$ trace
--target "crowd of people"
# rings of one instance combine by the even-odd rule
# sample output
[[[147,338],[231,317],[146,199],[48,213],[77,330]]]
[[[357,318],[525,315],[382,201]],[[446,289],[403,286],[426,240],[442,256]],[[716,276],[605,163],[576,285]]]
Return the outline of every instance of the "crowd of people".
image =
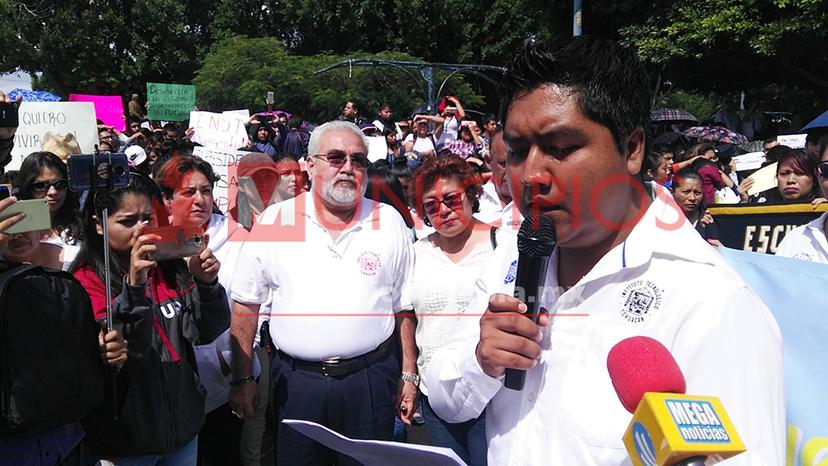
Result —
[[[606,370],[606,352],[625,336],[648,335],[666,344],[682,368],[689,391],[720,397],[749,449],[730,464],[783,464],[785,439],[781,336],[769,310],[716,253],[716,222],[706,209],[715,203],[823,202],[828,189],[828,136],[810,133],[805,151],[767,143],[767,161],[777,164],[775,189],[749,197],[752,178],[739,178],[725,146],[648,133],[651,101],[643,68],[633,54],[608,40],[584,37],[557,43],[529,42],[510,65],[501,85],[504,114],[472,119],[457,97],[444,97],[435,114],[395,120],[390,105],[379,105],[373,122],[360,102],[346,101],[339,119],[314,127],[297,115],[255,113],[248,122],[250,141],[237,165],[237,185],[226,213],[217,210],[213,194],[218,177],[210,164],[193,154],[192,130],[185,125],[131,120],[125,132],[100,124],[97,153],[125,153],[131,167],[126,185],[101,191],[71,191],[66,161],[81,150],[72,140],[26,157],[19,170],[2,174],[12,194],[0,202],[0,255],[5,265],[26,263],[70,273],[89,295],[88,317],[98,322],[101,365],[116,378],[107,388],[116,412],[104,402],[84,418],[0,435],[0,456],[27,464],[177,465],[358,464],[354,459],[325,447],[280,421],[307,419],[356,439],[401,440],[400,426],[424,422],[431,444],[451,448],[468,464],[622,464],[626,459],[621,439],[630,417],[619,404]],[[524,218],[534,214],[550,217],[556,226],[557,244],[540,301],[544,310],[538,324],[519,315],[527,308],[515,296],[516,233]],[[778,254],[828,263],[827,214],[789,233]],[[160,260],[158,226],[196,228],[207,246],[189,257]],[[23,215],[2,216],[16,201],[46,199],[51,228],[10,234]],[[525,391],[503,387],[503,373],[509,368],[528,369]],[[0,128],[0,160],[6,160],[16,128]],[[110,305],[114,329],[107,333],[106,306]],[[215,342],[225,341],[230,353],[223,356]],[[669,278],[693,277],[692,287]]]

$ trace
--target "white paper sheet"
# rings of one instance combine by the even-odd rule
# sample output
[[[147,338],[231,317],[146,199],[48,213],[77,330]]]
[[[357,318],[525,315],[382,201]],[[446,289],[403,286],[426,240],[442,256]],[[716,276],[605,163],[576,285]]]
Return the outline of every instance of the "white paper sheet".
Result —
[[[310,421],[286,419],[282,421],[304,435],[338,452],[352,457],[366,466],[385,466],[389,465],[400,466],[468,466],[452,450],[447,448],[374,440],[359,440],[351,439],[316,423]]]

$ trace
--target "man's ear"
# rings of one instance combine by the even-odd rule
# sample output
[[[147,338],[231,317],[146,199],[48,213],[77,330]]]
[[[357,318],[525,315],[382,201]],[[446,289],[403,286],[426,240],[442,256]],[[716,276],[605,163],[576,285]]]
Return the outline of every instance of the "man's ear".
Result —
[[[626,158],[628,174],[632,176],[638,175],[641,170],[645,151],[646,136],[644,130],[639,127],[634,130],[628,137],[625,144],[626,152]]]
[[[95,223],[96,234],[103,235],[103,231],[102,226],[98,219],[97,215],[93,214],[92,219]]]
[[[312,179],[315,174],[315,165],[316,165],[314,157],[309,155],[305,158],[306,168],[307,173],[309,178]]]

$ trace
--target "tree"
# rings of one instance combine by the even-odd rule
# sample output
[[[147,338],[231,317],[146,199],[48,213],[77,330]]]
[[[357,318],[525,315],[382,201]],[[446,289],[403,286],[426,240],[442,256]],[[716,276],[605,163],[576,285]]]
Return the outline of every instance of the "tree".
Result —
[[[205,59],[194,80],[200,109],[221,110],[236,108],[247,108],[254,112],[264,110],[266,92],[273,91],[275,95],[275,108],[297,113],[311,121],[324,121],[336,118],[346,100],[358,100],[366,106],[370,117],[378,104],[386,102],[400,115],[423,103],[423,96],[419,88],[407,74],[392,68],[358,68],[337,70],[313,77],[313,72],[345,59],[345,57],[329,54],[306,56],[289,53],[277,38],[249,38],[242,36],[234,36],[220,42]],[[462,78],[452,78],[447,85],[446,91],[458,96],[471,107],[481,105],[483,101]],[[385,52],[373,55],[354,52],[353,55],[363,58],[373,57],[386,59],[420,61],[417,57],[399,53]],[[446,74],[437,74],[438,79]]]
[[[682,87],[723,93],[761,88],[769,84],[793,85],[811,90],[824,101],[828,94],[828,61],[828,30],[824,27],[828,20],[828,8],[819,0],[699,0],[663,3],[641,22],[619,28],[620,38],[636,48],[642,58],[667,74],[671,81]],[[628,7],[639,2],[628,1],[623,4]]]
[[[200,55],[209,41],[206,29],[213,9],[213,1],[183,2],[172,0],[58,0],[53,2],[39,1],[0,0],[0,37],[4,41],[0,55],[0,69],[7,71],[19,68],[31,73],[42,72],[41,84],[64,96],[71,92],[125,95],[143,90],[147,81],[189,83],[197,66]]]

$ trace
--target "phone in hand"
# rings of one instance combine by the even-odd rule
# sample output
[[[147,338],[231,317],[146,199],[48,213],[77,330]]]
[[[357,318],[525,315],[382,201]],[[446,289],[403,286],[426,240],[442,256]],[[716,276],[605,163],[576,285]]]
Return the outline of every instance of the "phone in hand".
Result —
[[[274,104],[275,100],[273,91],[268,91],[267,94],[266,98],[266,102],[269,106],[270,105]]]
[[[26,217],[5,231],[6,234],[12,234],[21,233],[38,230],[46,230],[51,228],[51,220],[47,199],[31,199],[29,200],[21,200],[8,207],[0,213],[0,221],[4,220],[18,213],[22,212],[26,212]]]
[[[160,261],[183,258],[197,255],[201,253],[207,246],[201,227],[197,226],[166,226],[162,227],[146,228],[141,235],[154,234],[162,238],[155,243],[156,247],[155,253],[151,256],[151,260]]]
[[[0,200],[6,199],[7,198],[12,196],[13,190],[12,186],[9,184],[0,184]]]
[[[9,128],[18,127],[19,123],[18,110],[18,106],[17,102],[13,102],[9,103],[5,102],[0,102],[0,127],[4,127]]]

